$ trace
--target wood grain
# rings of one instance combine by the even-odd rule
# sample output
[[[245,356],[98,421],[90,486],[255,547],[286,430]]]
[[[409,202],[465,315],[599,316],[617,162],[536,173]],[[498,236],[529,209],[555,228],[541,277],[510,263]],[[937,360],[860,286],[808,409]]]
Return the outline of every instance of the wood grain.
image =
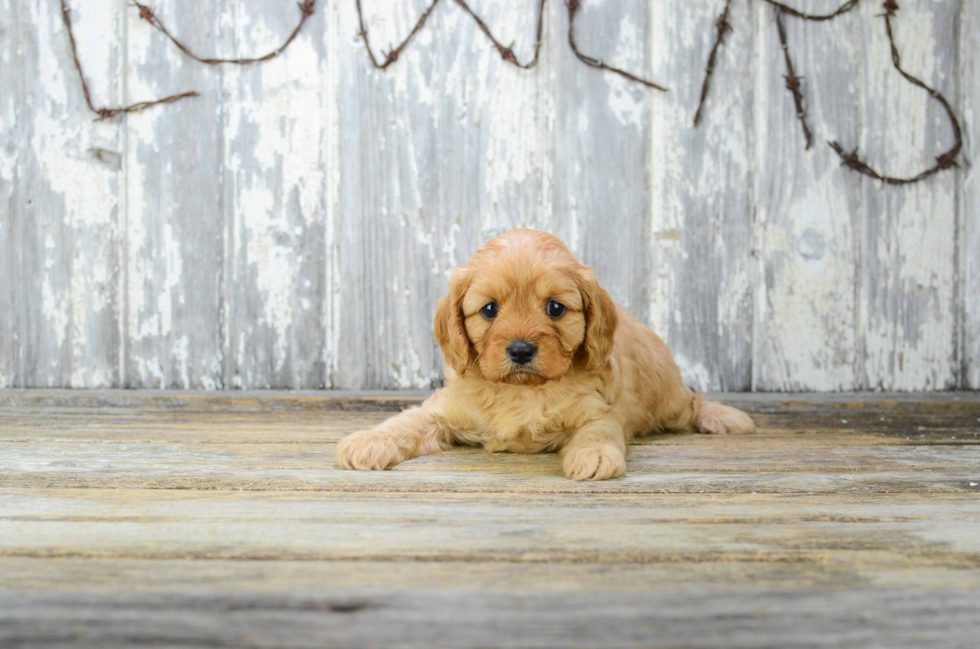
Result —
[[[959,356],[962,389],[980,390],[980,301],[973,296],[980,295],[980,220],[976,216],[980,211],[980,184],[977,179],[975,167],[980,139],[980,121],[978,117],[980,102],[980,64],[972,54],[980,45],[980,5],[974,2],[963,2],[961,7],[959,41],[960,113],[964,118],[966,156],[971,162],[970,166],[959,172],[962,184],[959,189],[958,220],[958,298],[961,319]]]
[[[716,32],[713,24],[724,7],[722,2],[697,3],[651,3],[655,73],[672,90],[669,98],[655,96],[652,103],[653,141],[651,227],[653,264],[649,276],[649,304],[652,326],[670,345],[686,382],[695,389],[738,391],[752,389],[752,341],[755,280],[752,187],[753,162],[752,109],[755,74],[753,70],[756,35],[750,7],[735,3],[729,18],[733,28],[720,52],[712,82],[712,92],[699,128],[690,128],[700,96],[703,73]]]
[[[17,384],[15,377],[22,364],[21,356],[23,347],[19,344],[15,303],[16,296],[23,296],[18,288],[21,284],[19,275],[22,266],[18,253],[17,224],[19,183],[20,179],[19,165],[22,148],[20,144],[20,129],[16,128],[22,84],[20,68],[12,64],[18,54],[19,44],[19,32],[12,32],[9,26],[18,23],[19,4],[7,3],[0,6],[0,85],[7,90],[0,97],[0,215],[0,271],[11,285],[11,289],[0,292],[0,388]]]
[[[81,59],[97,103],[118,104],[194,89],[201,97],[96,124],[85,108],[56,2],[34,1],[0,5],[2,151],[0,157],[0,387],[117,387],[183,389],[428,389],[442,382],[441,354],[431,335],[433,311],[451,272],[487,239],[515,226],[555,231],[596,271],[609,292],[666,337],[692,387],[719,390],[935,390],[980,387],[976,186],[970,164],[976,128],[975,2],[906,0],[893,23],[906,67],[953,99],[966,135],[962,169],[907,188],[884,187],[843,170],[823,141],[837,139],[892,174],[918,172],[950,138],[949,127],[933,101],[891,69],[879,3],[868,1],[836,20],[818,25],[787,17],[787,28],[815,135],[814,150],[804,151],[769,5],[735,3],[701,127],[690,126],[722,0],[584,1],[575,26],[583,51],[663,83],[672,91],[658,94],[582,64],[568,51],[566,6],[547,2],[540,64],[531,71],[508,66],[455,2],[440,2],[425,29],[385,73],[373,69],[362,46],[354,3],[320,3],[294,44],[272,62],[245,68],[202,66],[185,58],[128,5],[108,0],[72,3]],[[298,17],[294,2],[245,6],[226,0],[159,0],[152,7],[193,50],[220,56],[250,55],[276,46]],[[537,1],[472,0],[471,6],[522,61],[532,55]],[[364,0],[365,19],[379,52],[405,36],[429,1]],[[836,0],[801,0],[800,8],[820,14],[838,6]]]
[[[125,259],[120,274],[126,294],[122,323],[124,335],[124,386],[133,388],[194,389],[225,387],[223,319],[227,296],[223,290],[230,211],[223,189],[226,163],[221,150],[223,139],[220,116],[223,110],[222,69],[197,65],[182,55],[165,37],[140,18],[137,10],[119,4],[128,31],[125,75],[128,101],[196,89],[202,96],[140,114],[136,119],[126,119],[125,178]],[[223,3],[179,0],[153,7],[192,50],[205,52],[234,45],[227,30]]]
[[[223,377],[227,388],[325,388],[328,380],[324,357],[326,282],[326,166],[323,153],[336,145],[336,136],[325,119],[326,104],[333,93],[325,81],[329,16],[326,2],[287,50],[265,65],[229,66],[221,70],[221,96],[226,98],[222,111],[223,202],[227,231],[214,242],[225,242],[227,256],[223,279]],[[222,3],[232,25],[229,47],[239,54],[273,51],[294,26],[300,13],[295,3],[263,3],[256,5]]]
[[[6,67],[17,67],[9,99],[16,102],[10,125],[15,141],[7,144],[5,156],[16,155],[4,163],[1,175],[15,182],[12,165],[16,165],[16,185],[11,184],[3,215],[6,245],[4,264],[12,272],[3,278],[4,293],[10,304],[0,349],[1,384],[22,386],[107,387],[118,385],[118,245],[120,142],[123,135],[118,123],[93,122],[78,82],[59,6],[41,0],[6,5],[5,41],[11,41]],[[121,32],[117,12],[107,2],[74,7],[72,18],[79,31],[78,50],[87,67],[91,92],[107,104],[119,101],[122,84],[116,69],[121,55]]]
[[[755,341],[754,388],[765,390],[793,389],[846,390],[859,385],[863,359],[858,332],[860,304],[856,292],[862,217],[858,177],[840,172],[834,152],[824,143],[829,140],[854,141],[862,132],[854,94],[863,86],[859,76],[865,58],[854,48],[866,28],[862,17],[848,14],[830,23],[815,23],[784,17],[790,51],[798,75],[803,77],[804,102],[816,145],[808,152],[793,100],[785,85],[786,68],[772,8],[759,2],[756,6],[757,24],[761,34],[756,111],[756,155],[765,161],[766,172],[757,176],[756,193],[760,238],[761,290],[757,300]]]
[[[957,174],[947,173],[924,185],[914,185],[896,193],[884,190],[878,182],[862,178],[861,197],[863,213],[859,303],[862,307],[860,332],[865,359],[861,388],[890,390],[947,389],[957,387],[956,319],[943,314],[955,314],[956,204]],[[954,138],[941,107],[920,89],[906,82],[893,67],[883,65],[870,68],[861,85],[863,120],[867,130],[862,144],[869,157],[893,168],[892,175],[904,176],[929,167]],[[933,3],[919,0],[903,2],[900,16],[894,22],[896,44],[903,52],[902,65],[952,95],[957,92],[956,59],[944,45],[955,41],[960,2]],[[861,9],[865,58],[887,62],[890,48],[878,7],[868,2]],[[911,142],[923,153],[908,155],[906,145]]]
[[[283,393],[248,395],[0,391],[0,645],[64,647],[199,646],[476,647],[654,647],[973,646],[980,617],[980,539],[975,532],[980,509],[980,399],[975,395],[776,398],[762,395],[732,397],[755,416],[760,433],[746,436],[656,435],[630,448],[626,477],[595,485],[565,481],[552,454],[528,456],[460,449],[416,459],[382,473],[344,472],[332,465],[332,447],[345,433],[385,419],[385,408],[405,397],[348,395],[332,405],[329,398]]]

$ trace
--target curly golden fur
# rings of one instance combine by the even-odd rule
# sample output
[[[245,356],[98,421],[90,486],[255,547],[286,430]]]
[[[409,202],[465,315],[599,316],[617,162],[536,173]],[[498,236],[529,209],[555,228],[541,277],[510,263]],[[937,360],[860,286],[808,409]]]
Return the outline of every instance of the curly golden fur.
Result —
[[[353,433],[339,443],[335,458],[343,469],[385,470],[407,459],[448,449],[454,445],[481,445],[489,451],[535,452],[558,451],[565,476],[574,480],[603,480],[624,475],[626,447],[634,438],[661,431],[693,431],[705,433],[747,433],[756,430],[750,417],[737,409],[705,400],[687,388],[667,346],[634,316],[614,302],[598,284],[592,270],[580,264],[563,243],[551,234],[516,229],[486,243],[452,278],[448,295],[439,302],[435,318],[435,335],[445,355],[447,384],[419,406],[405,411],[373,429]],[[517,364],[507,350],[516,340],[532,344],[536,351],[531,361]],[[564,308],[549,314],[552,301]],[[492,318],[483,308],[494,304]]]

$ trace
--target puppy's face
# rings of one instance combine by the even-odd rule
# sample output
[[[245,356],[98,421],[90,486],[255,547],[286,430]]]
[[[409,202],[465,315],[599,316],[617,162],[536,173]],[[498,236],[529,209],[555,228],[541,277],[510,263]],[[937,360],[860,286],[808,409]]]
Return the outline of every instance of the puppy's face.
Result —
[[[559,240],[551,235],[526,230],[510,232],[486,244],[452,279],[449,295],[440,304],[436,317],[436,334],[448,362],[460,375],[474,370],[487,380],[518,385],[538,385],[564,377],[577,368],[594,369],[606,359],[611,351],[616,316],[613,302],[598,285],[591,270],[582,266]]]

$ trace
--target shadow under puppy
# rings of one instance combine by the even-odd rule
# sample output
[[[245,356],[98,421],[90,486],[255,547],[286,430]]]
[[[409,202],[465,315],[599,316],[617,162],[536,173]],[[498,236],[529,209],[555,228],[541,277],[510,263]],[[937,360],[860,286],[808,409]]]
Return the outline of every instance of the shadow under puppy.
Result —
[[[514,230],[487,242],[452,278],[448,295],[439,302],[435,317],[435,335],[445,355],[447,384],[419,406],[400,413],[371,430],[356,432],[342,440],[336,450],[336,462],[345,469],[383,470],[411,458],[445,450],[454,445],[482,445],[490,452],[507,451],[526,453],[558,451],[565,476],[574,480],[605,480],[625,473],[625,451],[632,439],[653,432],[750,433],[756,429],[751,419],[739,410],[706,400],[686,387],[668,348],[658,336],[618,304],[598,284],[592,270],[582,265],[556,236],[531,230]]]

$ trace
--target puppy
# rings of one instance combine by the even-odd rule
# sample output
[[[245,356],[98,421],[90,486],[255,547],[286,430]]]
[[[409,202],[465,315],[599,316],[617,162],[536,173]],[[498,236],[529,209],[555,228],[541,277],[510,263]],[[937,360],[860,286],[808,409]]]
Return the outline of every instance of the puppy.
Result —
[[[597,282],[593,271],[581,264],[555,235],[529,230],[514,230],[488,242],[454,273],[447,296],[440,301],[435,314],[435,335],[445,355],[446,385],[423,403],[391,418],[371,430],[356,432],[342,440],[336,450],[336,462],[345,469],[384,470],[408,459],[449,449],[453,445],[482,445],[486,450],[528,453],[558,451],[565,477],[574,480],[604,480],[624,475],[626,444],[651,432],[750,433],[756,429],[751,419],[739,410],[706,400],[686,387],[669,350],[659,337],[609,297]]]

